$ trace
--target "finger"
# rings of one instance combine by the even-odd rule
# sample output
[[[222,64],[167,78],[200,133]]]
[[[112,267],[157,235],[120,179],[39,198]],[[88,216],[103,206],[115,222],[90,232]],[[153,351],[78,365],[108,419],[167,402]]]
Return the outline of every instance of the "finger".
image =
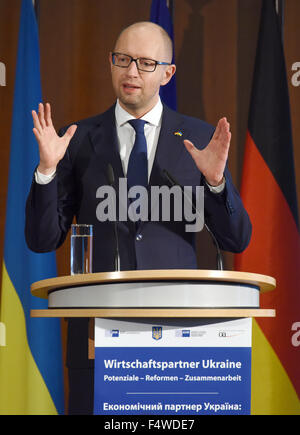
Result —
[[[224,129],[224,122],[226,118],[223,118],[218,121],[213,137],[213,138],[217,140],[219,139],[221,134]]]
[[[38,142],[40,141],[41,137],[40,133],[39,132],[36,128],[32,128],[34,129],[32,130]]]
[[[75,132],[77,129],[77,125],[71,125],[67,130],[64,135],[63,137],[67,140],[67,143],[70,142],[70,141],[75,133]]]
[[[222,124],[221,131],[220,136],[221,134],[221,139],[224,145],[228,146],[230,142],[231,138],[230,125],[226,118],[223,118],[223,122]]]
[[[195,158],[199,152],[199,150],[194,146],[192,142],[188,140],[185,140],[183,141],[185,146],[187,150],[193,158]]]
[[[44,115],[44,106],[41,102],[39,105],[38,117],[39,117],[40,124],[42,127],[43,129],[46,125]]]
[[[220,119],[217,125],[215,132],[213,136],[213,139],[226,144],[230,141],[231,137],[230,129],[230,125],[225,117],[221,119]]]
[[[33,121],[35,129],[37,129],[40,134],[42,133],[42,127],[39,120],[38,116],[35,110],[33,110],[32,113]]]
[[[228,122],[226,117],[221,119],[221,130],[226,133],[229,133],[230,129],[230,125],[229,122]]]
[[[228,118],[224,117],[220,119],[217,124],[216,128],[216,132],[218,132],[218,133],[224,130],[224,129],[228,129],[229,127],[229,122],[228,124],[227,119]]]
[[[225,144],[229,147],[230,146],[231,138],[232,134],[231,136],[231,132],[228,132],[227,139],[227,144]]]
[[[45,112],[45,117],[46,125],[49,126],[53,126],[51,114],[51,107],[49,103],[46,103]]]

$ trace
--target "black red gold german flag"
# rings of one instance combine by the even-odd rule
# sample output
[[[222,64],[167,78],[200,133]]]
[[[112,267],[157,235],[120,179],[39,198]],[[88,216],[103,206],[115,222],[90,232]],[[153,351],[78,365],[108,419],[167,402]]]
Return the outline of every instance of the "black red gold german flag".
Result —
[[[236,270],[260,273],[276,277],[277,287],[275,291],[261,295],[261,308],[276,308],[276,318],[261,319],[254,323],[253,348],[252,399],[252,414],[300,414],[300,354],[299,350],[300,336],[300,244],[291,123],[287,78],[281,32],[274,0],[263,0],[253,83],[241,189],[241,195],[253,225],[253,235],[248,249],[243,253],[236,256]]]

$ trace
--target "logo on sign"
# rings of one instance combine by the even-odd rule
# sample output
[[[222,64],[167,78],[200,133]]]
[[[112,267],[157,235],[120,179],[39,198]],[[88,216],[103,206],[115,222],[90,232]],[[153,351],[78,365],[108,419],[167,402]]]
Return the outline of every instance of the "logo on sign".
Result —
[[[236,330],[237,331],[231,330],[227,330],[229,331],[221,330],[223,331],[219,331],[218,336],[224,338],[230,338],[242,335],[246,331]]]
[[[296,87],[300,86],[300,62],[295,62],[292,66],[292,70],[295,71],[296,71],[293,75],[291,81],[292,85],[295,87]]]
[[[119,330],[115,329],[116,330],[111,330],[111,337],[119,337]]]
[[[162,327],[154,326],[156,327],[152,327],[152,338],[156,340],[158,340],[162,338]]]

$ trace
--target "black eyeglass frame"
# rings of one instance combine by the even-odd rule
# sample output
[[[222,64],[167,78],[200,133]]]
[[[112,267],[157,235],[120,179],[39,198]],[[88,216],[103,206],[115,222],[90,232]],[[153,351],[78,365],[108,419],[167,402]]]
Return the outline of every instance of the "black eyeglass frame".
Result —
[[[112,61],[113,65],[122,68],[128,68],[131,64],[134,61],[136,64],[136,66],[139,71],[148,72],[154,72],[156,69],[157,65],[172,65],[171,63],[163,62],[148,58],[143,57],[135,58],[127,54],[118,52],[113,52],[111,53],[112,57]],[[154,69],[150,71],[149,70],[145,70],[140,68],[137,61],[141,59],[148,60],[152,62],[155,62]],[[115,55],[120,55],[125,56],[131,59],[128,65],[126,66],[116,65],[115,62]]]

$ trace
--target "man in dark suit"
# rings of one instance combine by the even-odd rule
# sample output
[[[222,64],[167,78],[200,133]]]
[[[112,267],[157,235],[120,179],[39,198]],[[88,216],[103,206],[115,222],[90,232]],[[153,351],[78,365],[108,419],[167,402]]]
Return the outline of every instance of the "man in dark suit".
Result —
[[[163,173],[164,168],[184,186],[204,186],[205,221],[217,239],[221,249],[239,253],[250,243],[251,225],[238,193],[233,185],[226,165],[231,136],[226,118],[220,120],[215,130],[205,122],[173,112],[161,103],[159,96],[159,87],[167,84],[175,72],[176,67],[172,63],[172,43],[163,29],[153,23],[143,22],[128,27],[120,34],[110,59],[113,86],[117,97],[117,103],[105,113],[79,122],[64,129],[57,135],[52,124],[50,104],[40,105],[38,113],[33,111],[34,133],[39,144],[40,160],[27,202],[26,215],[26,238],[29,246],[33,251],[44,252],[56,249],[63,243],[74,217],[78,223],[94,224],[94,245],[93,272],[114,270],[115,240],[113,222],[99,222],[96,212],[99,201],[96,189],[108,184],[107,175],[108,164],[112,166],[117,180],[129,175],[131,154],[137,134],[130,122],[134,118],[145,121],[144,130],[147,148],[146,177],[148,188],[166,185],[167,181]],[[118,223],[121,270],[144,269],[197,268],[196,258],[195,233],[186,231],[186,221],[177,222],[172,216],[169,221],[148,221],[135,224],[130,221]]]

